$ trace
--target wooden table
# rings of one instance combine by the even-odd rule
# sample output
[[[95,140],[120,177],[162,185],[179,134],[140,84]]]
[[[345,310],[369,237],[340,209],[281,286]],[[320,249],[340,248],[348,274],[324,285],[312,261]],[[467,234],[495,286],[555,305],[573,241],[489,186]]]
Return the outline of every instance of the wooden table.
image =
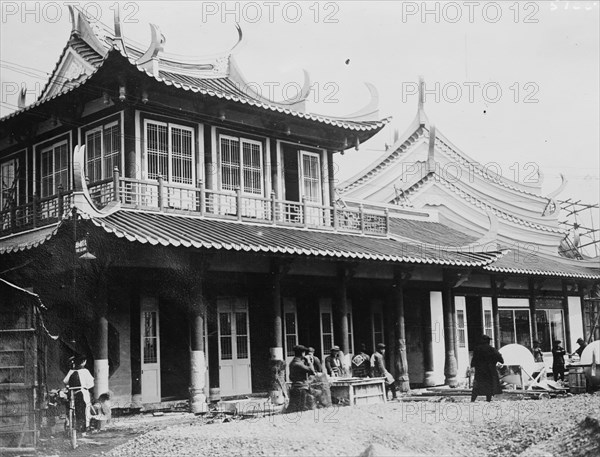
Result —
[[[383,403],[387,401],[387,396],[385,386],[385,378],[340,378],[330,379],[330,385],[332,400],[336,398],[339,402],[353,405]]]

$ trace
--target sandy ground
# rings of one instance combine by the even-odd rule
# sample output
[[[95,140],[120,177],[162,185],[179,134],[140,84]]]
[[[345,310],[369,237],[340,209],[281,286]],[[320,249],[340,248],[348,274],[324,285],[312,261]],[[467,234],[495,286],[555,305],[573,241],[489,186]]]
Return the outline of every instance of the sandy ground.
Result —
[[[600,455],[600,428],[597,420],[600,416],[600,393],[543,400],[507,400],[497,397],[489,404],[482,401],[471,404],[466,397],[447,397],[415,402],[402,401],[372,406],[327,408],[296,414],[256,417],[244,419],[223,415],[194,416],[186,413],[176,413],[158,417],[148,415],[117,419],[106,431],[91,436],[75,451],[69,451],[66,446],[47,446],[45,455],[162,456],[232,456],[236,455],[279,456],[358,456],[371,444],[374,456],[441,456],[445,455],[500,456],[522,455],[527,457]],[[257,399],[256,408],[262,407]]]

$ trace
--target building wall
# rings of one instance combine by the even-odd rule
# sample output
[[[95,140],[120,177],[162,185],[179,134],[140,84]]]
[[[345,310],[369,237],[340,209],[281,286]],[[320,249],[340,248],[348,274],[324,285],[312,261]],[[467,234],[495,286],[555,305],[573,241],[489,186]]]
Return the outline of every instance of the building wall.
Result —
[[[130,356],[131,350],[130,316],[126,310],[120,310],[117,312],[111,313],[108,319],[110,325],[112,325],[119,335],[119,347],[118,345],[120,363],[118,368],[112,374],[109,378],[109,390],[113,393],[112,402],[115,407],[125,407],[129,405],[131,401],[131,360]]]

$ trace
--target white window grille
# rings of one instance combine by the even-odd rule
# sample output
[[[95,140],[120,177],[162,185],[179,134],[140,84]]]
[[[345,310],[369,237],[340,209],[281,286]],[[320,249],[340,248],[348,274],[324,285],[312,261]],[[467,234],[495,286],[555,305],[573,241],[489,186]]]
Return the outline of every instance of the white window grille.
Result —
[[[68,143],[64,141],[46,148],[41,151],[41,165],[40,169],[41,183],[41,188],[40,193],[42,198],[50,196],[58,193],[58,186],[62,184],[64,190],[69,188],[68,152]]]
[[[121,135],[119,123],[116,121],[109,124],[103,125],[86,132],[86,175],[91,183],[111,177],[115,166],[120,167],[121,163]]]
[[[262,143],[247,139],[221,135],[220,140],[221,174],[221,186],[222,190],[236,191],[239,186],[243,193],[261,195],[263,194],[262,148]]]
[[[302,190],[302,196],[308,201],[321,204],[322,200],[321,185],[321,177],[320,158],[318,154],[309,152],[301,151],[301,162]]]
[[[146,130],[147,179],[156,179],[160,176],[170,183],[193,185],[195,180],[194,167],[194,132],[192,128],[173,124],[153,121],[145,121]]]

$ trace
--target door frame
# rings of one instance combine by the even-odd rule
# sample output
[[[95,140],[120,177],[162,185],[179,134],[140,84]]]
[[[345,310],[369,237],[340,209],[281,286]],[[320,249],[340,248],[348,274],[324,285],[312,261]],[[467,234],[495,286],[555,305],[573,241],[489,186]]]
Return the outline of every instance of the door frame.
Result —
[[[219,372],[220,387],[222,396],[235,395],[240,395],[252,393],[251,343],[250,338],[250,317],[248,301],[246,297],[219,297],[217,300],[217,327]],[[230,312],[232,316],[231,336],[231,345],[232,355],[231,359],[222,360],[221,333],[220,313]],[[237,354],[237,326],[235,318],[235,313],[243,310],[246,314],[246,329],[247,347],[248,353],[246,358],[242,359],[238,359]],[[243,360],[248,362],[243,364],[248,367],[248,391],[237,391],[236,373],[236,360]],[[230,362],[233,370],[233,392],[223,392],[222,382],[223,378],[222,368],[228,364],[223,365],[223,361]]]
[[[158,297],[152,296],[142,296],[140,302],[140,356],[141,372],[140,374],[142,403],[153,403],[161,401],[161,370],[160,347],[160,323],[159,302]],[[156,313],[156,352],[156,362],[148,364],[144,363],[144,355],[145,337],[144,333],[145,323],[145,313],[152,312]],[[144,369],[149,370],[156,369],[156,395],[151,396],[148,390],[148,386],[144,387]]]

